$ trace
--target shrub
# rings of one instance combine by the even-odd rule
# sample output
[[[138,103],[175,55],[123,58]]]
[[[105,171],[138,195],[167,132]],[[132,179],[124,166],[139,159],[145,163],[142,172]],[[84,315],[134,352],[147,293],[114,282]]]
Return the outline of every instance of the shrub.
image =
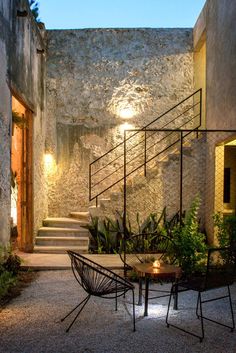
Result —
[[[178,224],[174,227],[172,232],[173,234],[172,241],[168,250],[167,251],[167,256],[172,263],[175,263],[181,267],[183,271],[186,276],[196,271],[201,271],[203,264],[205,267],[206,257],[206,253],[207,247],[206,242],[205,235],[200,232],[199,228],[198,211],[200,203],[199,197],[193,201],[191,208],[186,214],[183,220],[182,224]]]
[[[236,247],[236,216],[228,216],[224,217],[219,212],[213,215],[214,226],[217,228],[216,229],[217,234],[216,234],[218,242],[220,247],[224,247],[231,246]]]
[[[10,246],[4,246],[6,247],[1,246],[0,249],[0,298],[1,298],[6,295],[9,290],[10,287],[16,284],[17,280],[17,275],[19,271],[20,267],[20,258],[16,255],[12,253]]]

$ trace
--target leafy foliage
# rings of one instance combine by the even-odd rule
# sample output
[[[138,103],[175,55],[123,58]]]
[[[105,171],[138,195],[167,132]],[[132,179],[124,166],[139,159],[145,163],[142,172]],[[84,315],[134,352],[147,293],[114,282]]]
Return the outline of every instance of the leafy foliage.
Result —
[[[182,224],[180,223],[175,226],[172,231],[173,233],[173,241],[170,246],[167,252],[167,255],[170,260],[175,263],[181,267],[185,275],[188,275],[195,271],[201,270],[202,266],[205,265],[206,258],[206,254],[207,246],[205,240],[205,235],[201,233],[199,229],[198,212],[200,201],[197,197],[192,204],[191,208],[186,214]]]
[[[128,216],[126,220],[126,225],[124,225],[124,219],[123,214],[117,211],[115,220],[111,218],[107,217],[104,219],[100,219],[97,217],[92,217],[90,224],[84,227],[89,230],[93,240],[90,243],[90,249],[92,252],[103,253],[117,253],[123,250],[124,242],[124,233],[125,237],[126,252],[130,253],[135,252],[153,252],[157,250],[161,251],[165,251],[169,243],[170,239],[171,228],[176,224],[176,220],[173,216],[172,220],[167,220],[166,214],[166,210],[165,208],[159,216],[155,213],[151,213],[148,217],[141,222],[139,214],[138,212],[136,216],[137,226],[134,231],[131,226]]]
[[[235,248],[236,248],[236,216],[228,216],[224,218],[223,215],[222,215],[218,212],[213,216],[214,224],[216,228],[217,233],[217,237],[219,244],[220,247],[224,247],[231,246]]]
[[[15,111],[13,111],[12,114],[12,119],[13,123],[15,123],[18,127],[22,129],[26,127],[27,128],[28,126],[27,119],[25,118]]]
[[[20,258],[16,255],[12,253],[10,246],[6,246],[8,247],[0,247],[0,298],[6,295],[10,287],[16,284],[17,280],[17,275],[19,271],[20,267]]]
[[[40,22],[39,13],[39,2],[36,0],[29,0],[29,3],[31,11],[34,17],[37,22]]]
[[[90,248],[91,252],[104,253],[117,253],[119,246],[119,241],[121,237],[121,234],[119,230],[119,225],[111,219],[107,217],[103,220],[101,220],[97,217],[92,217],[90,224],[83,227],[89,230],[92,237]]]

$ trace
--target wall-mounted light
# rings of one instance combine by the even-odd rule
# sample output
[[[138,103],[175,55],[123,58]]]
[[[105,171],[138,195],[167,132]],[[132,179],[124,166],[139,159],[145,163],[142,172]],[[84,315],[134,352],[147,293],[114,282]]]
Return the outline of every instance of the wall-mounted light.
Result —
[[[54,158],[52,154],[50,153],[45,153],[44,156],[44,162],[45,170],[47,174],[51,174],[55,173],[57,168],[56,167],[56,163]]]
[[[121,118],[125,119],[129,119],[133,117],[136,113],[133,107],[129,106],[125,107],[119,108],[118,114]]]
[[[17,17],[27,17],[28,16],[28,12],[26,10],[22,10],[21,12],[21,10],[17,10]]]

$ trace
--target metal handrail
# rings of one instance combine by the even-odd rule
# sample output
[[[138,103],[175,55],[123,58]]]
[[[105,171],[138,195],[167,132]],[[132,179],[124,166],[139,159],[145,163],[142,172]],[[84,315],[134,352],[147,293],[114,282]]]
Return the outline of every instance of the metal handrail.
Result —
[[[144,166],[144,173],[146,176],[146,164],[151,160],[157,157],[160,153],[154,156],[150,159],[147,159],[147,151],[159,143],[162,139],[158,141],[151,146],[147,147],[147,140],[151,138],[155,133],[155,132],[148,137],[146,131],[152,131],[149,127],[156,122],[192,97],[193,97],[200,92],[200,99],[175,117],[171,120],[163,125],[159,130],[165,130],[165,126],[166,127],[185,114],[190,110],[195,108],[198,105],[200,105],[199,113],[181,125],[176,130],[180,129],[187,124],[199,116],[199,122],[198,126],[192,129],[191,131],[198,129],[201,125],[201,121],[202,109],[201,105],[202,97],[202,89],[199,89],[160,115],[155,119],[151,122],[140,129],[132,129],[127,131],[131,132],[135,132],[130,136],[125,138],[122,142],[115,146],[111,149],[95,160],[89,165],[89,201],[96,199],[96,205],[97,203],[97,198],[106,191],[116,185],[124,179],[124,176],[115,181],[110,185],[105,187],[102,191],[98,191],[96,195],[92,196],[92,189],[103,182],[108,178],[116,173],[123,168],[126,170],[128,164],[139,157],[144,154],[144,163],[141,165]],[[141,131],[145,132],[145,137],[140,141],[125,151],[128,152],[136,148],[144,142],[144,152],[141,153],[132,158],[128,161],[126,161],[126,165],[122,165],[98,181],[94,184],[92,184],[92,177],[97,174],[108,166],[112,164],[120,158],[124,156],[124,152],[94,172],[92,174],[92,166],[97,162],[103,158],[123,145],[127,146],[127,142]],[[131,174],[141,167],[140,165],[139,167],[134,169]],[[169,130],[173,132],[173,128]],[[172,145],[166,148],[169,149]],[[154,128],[153,131],[157,131]]]
[[[199,101],[187,109],[182,113],[178,115],[173,119],[168,122],[162,126],[162,129],[166,127],[171,123],[186,113],[191,109],[192,109],[199,104],[200,104],[200,101]],[[123,157],[123,153],[108,163],[106,164],[95,172],[91,174],[91,178],[92,177],[97,174],[102,170],[116,161],[120,158]],[[144,143],[146,139],[143,139],[134,146],[133,146],[129,149],[126,151],[128,152],[140,145],[143,141]],[[99,159],[102,157],[106,156],[109,152],[113,151],[115,149],[112,149],[102,156],[90,164],[93,164]],[[123,142],[116,146],[117,147],[118,147],[123,144]],[[134,134],[127,139],[131,139],[135,134]],[[148,136],[147,139],[151,138],[152,135]],[[189,122],[194,119],[190,119],[187,123],[189,123]],[[146,128],[145,128],[140,129],[145,131]],[[200,113],[195,116],[195,117],[199,115],[200,115]]]

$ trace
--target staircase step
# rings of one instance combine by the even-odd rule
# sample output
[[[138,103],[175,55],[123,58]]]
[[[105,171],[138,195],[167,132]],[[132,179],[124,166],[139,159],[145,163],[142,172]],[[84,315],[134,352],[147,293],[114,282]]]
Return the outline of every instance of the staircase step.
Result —
[[[40,227],[38,231],[38,237],[42,236],[59,237],[66,237],[64,236],[71,237],[84,237],[89,236],[89,231],[86,229],[81,227],[75,228],[69,228],[49,227]]]
[[[35,245],[34,248],[34,252],[37,253],[44,253],[55,254],[59,254],[63,253],[63,254],[67,252],[67,250],[71,250],[80,253],[88,253],[88,247],[86,246],[39,246]]]
[[[68,246],[66,247],[75,246],[83,246],[87,248],[88,249],[89,242],[89,238],[87,237],[66,237],[58,236],[60,237],[51,236],[53,237],[47,236],[38,236],[40,237],[36,237],[36,241],[35,244],[41,246]]]
[[[88,223],[90,216],[89,212],[70,212],[70,214],[69,214],[71,218],[83,221],[87,221]]]
[[[61,218],[53,217],[49,217],[43,220],[43,226],[48,227],[68,228],[79,229],[81,225],[82,226],[88,224],[88,220],[80,220],[69,218],[63,217],[65,218],[59,217]]]
[[[111,199],[109,198],[105,198],[107,199],[104,198],[102,199],[100,199],[99,202],[101,208],[104,208],[111,203]]]

